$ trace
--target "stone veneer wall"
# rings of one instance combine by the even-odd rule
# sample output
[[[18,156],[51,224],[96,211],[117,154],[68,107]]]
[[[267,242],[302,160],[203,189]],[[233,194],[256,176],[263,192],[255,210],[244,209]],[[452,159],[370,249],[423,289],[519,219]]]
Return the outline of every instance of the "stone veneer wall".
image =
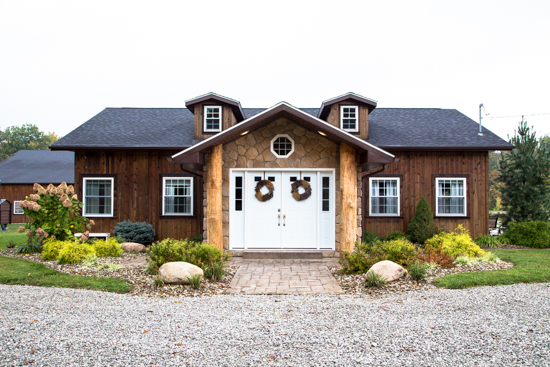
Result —
[[[222,190],[223,232],[223,244],[224,250],[229,250],[229,168],[335,168],[335,219],[335,249],[339,252],[340,228],[340,207],[341,203],[339,157],[339,145],[316,133],[309,131],[294,123],[284,118],[280,118],[259,129],[223,146],[223,160],[222,175],[223,179]],[[271,141],[277,134],[287,134],[295,141],[295,150],[289,158],[277,158],[271,151],[270,147]],[[358,199],[357,208],[358,236],[362,237],[361,222],[362,215],[361,200],[361,171],[358,167]],[[203,211],[206,213],[207,200],[206,195],[206,168],[205,166]],[[208,242],[207,219],[205,216],[203,239]]]

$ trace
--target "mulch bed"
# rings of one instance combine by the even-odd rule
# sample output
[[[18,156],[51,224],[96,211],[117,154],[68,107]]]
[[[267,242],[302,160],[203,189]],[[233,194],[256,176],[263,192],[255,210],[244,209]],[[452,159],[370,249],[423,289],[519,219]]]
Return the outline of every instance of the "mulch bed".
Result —
[[[340,274],[341,267],[333,267],[330,269],[345,294],[366,294],[374,296],[385,296],[389,294],[402,294],[413,291],[429,290],[440,289],[433,284],[433,280],[439,277],[451,274],[467,272],[500,270],[512,268],[514,264],[503,261],[496,263],[476,263],[466,266],[459,266],[452,268],[445,269],[441,268],[429,269],[426,279],[419,282],[415,281],[408,276],[402,279],[376,287],[368,288],[365,286],[366,274]]]
[[[0,255],[13,258],[19,258],[43,264],[48,267],[61,272],[75,275],[120,278],[133,285],[132,289],[129,293],[135,295],[150,297],[186,297],[209,296],[221,294],[225,292],[238,268],[238,266],[226,266],[226,274],[220,281],[216,281],[204,278],[201,279],[201,285],[199,289],[194,289],[189,285],[170,285],[156,286],[154,277],[147,272],[146,268],[147,264],[146,260],[149,256],[146,254],[134,254],[126,253],[119,257],[98,258],[99,263],[111,263],[120,264],[122,268],[116,271],[111,271],[104,269],[90,268],[86,267],[82,264],[61,265],[54,261],[44,261],[39,253],[25,255],[23,254],[16,254],[13,249],[0,250]]]

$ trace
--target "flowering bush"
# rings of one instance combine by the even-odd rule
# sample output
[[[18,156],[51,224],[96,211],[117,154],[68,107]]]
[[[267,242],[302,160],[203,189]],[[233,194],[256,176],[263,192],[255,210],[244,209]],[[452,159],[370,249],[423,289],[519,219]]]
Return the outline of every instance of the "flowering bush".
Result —
[[[95,223],[81,215],[82,204],[78,199],[73,186],[69,186],[64,182],[57,187],[51,184],[46,189],[38,184],[34,184],[33,188],[35,193],[27,197],[26,200],[20,202],[21,207],[30,220],[25,227],[20,227],[19,232],[27,230],[27,235],[30,240],[42,240],[49,238],[62,240],[71,239],[76,232],[86,232],[87,234]]]

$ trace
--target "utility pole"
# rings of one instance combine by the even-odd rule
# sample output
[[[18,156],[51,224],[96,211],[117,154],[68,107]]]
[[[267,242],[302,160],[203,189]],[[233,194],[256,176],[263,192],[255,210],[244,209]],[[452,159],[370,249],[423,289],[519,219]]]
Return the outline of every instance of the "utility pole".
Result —
[[[483,136],[482,131],[482,120],[481,109],[484,108],[484,104],[482,102],[479,106],[479,130],[478,134],[479,136]]]

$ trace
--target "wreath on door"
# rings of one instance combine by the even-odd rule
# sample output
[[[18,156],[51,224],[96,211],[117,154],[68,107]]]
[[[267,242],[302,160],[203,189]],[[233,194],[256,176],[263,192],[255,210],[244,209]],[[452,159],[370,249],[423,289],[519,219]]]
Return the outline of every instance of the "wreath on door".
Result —
[[[272,182],[268,180],[262,180],[257,183],[257,184],[255,188],[255,197],[261,202],[265,202],[270,200],[273,196],[274,186]],[[261,191],[261,190],[264,186],[270,191],[264,195]]]
[[[292,183],[291,188],[292,186],[291,193],[293,197],[296,201],[303,201],[310,197],[312,192],[311,186],[309,182],[304,180],[297,180]],[[304,193],[300,194],[298,190],[300,186],[301,187],[306,191]]]

